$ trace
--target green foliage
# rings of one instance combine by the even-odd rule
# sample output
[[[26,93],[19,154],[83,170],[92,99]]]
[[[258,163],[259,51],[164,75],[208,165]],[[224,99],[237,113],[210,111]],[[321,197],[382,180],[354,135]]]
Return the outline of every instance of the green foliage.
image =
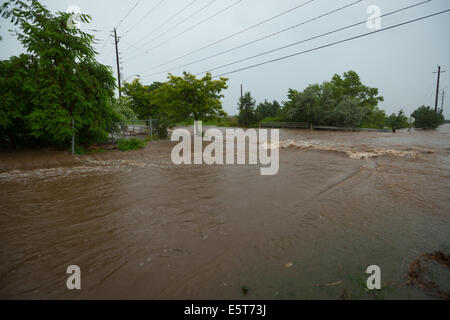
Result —
[[[282,122],[282,119],[279,117],[267,117],[260,121],[262,123],[280,122]]]
[[[246,92],[243,97],[242,96],[239,100],[238,108],[239,112],[238,119],[240,125],[247,127],[251,125],[252,124],[256,123],[255,110],[256,101],[252,97],[250,92]]]
[[[328,113],[327,115],[330,124],[338,127],[355,128],[360,127],[362,123],[364,118],[366,118],[369,111],[367,107],[361,107],[358,100],[345,95],[336,108]]]
[[[429,107],[422,106],[413,112],[412,116],[415,120],[414,126],[417,128],[428,129],[435,129],[444,123],[445,119],[441,111],[436,112],[435,110]]]
[[[377,109],[378,102],[383,101],[382,97],[378,95],[378,89],[368,87],[363,85],[357,73],[353,71],[345,72],[343,76],[334,75],[331,81],[320,84],[314,84],[307,87],[304,91],[300,92],[296,90],[289,89],[287,101],[283,102],[283,108],[280,113],[281,118],[286,121],[309,122],[315,125],[330,125],[342,127],[358,127],[366,123],[370,123],[377,118],[378,125],[382,125],[380,118],[381,114]]]
[[[386,122],[388,126],[392,128],[394,131],[398,129],[401,129],[409,127],[408,119],[405,115],[403,110],[404,109],[400,110],[398,114],[393,114],[387,118]]]
[[[141,149],[145,147],[145,142],[136,138],[131,138],[133,139],[120,139],[117,146],[119,150],[124,151],[128,151],[137,150]]]
[[[223,117],[227,114],[223,110],[221,100],[223,96],[221,92],[227,88],[227,78],[222,78],[218,80],[213,80],[210,73],[206,74],[203,78],[197,79],[194,75],[184,72],[182,77],[180,77],[169,74],[168,81],[150,94],[150,100],[157,105],[161,106],[160,115],[160,119],[168,119],[172,124],[189,119],[206,121],[217,118]]]
[[[255,117],[256,122],[261,122],[263,119],[271,117],[277,117],[279,114],[281,109],[281,105],[276,100],[272,102],[268,102],[266,99],[263,103],[258,104],[258,105],[255,111]]]
[[[384,129],[387,125],[386,120],[386,114],[384,110],[381,110],[377,107],[374,108],[369,110],[367,115],[364,119],[362,124],[361,127],[366,128],[380,129]]]
[[[164,84],[156,82],[148,86],[142,85],[139,79],[135,79],[132,83],[123,83],[123,89],[124,93],[127,97],[129,102],[129,106],[137,116],[137,117],[141,119],[158,118],[161,110],[162,106],[161,104],[156,104],[151,98],[151,93],[159,88]]]
[[[93,46],[94,37],[75,28],[71,29],[66,25],[70,14],[59,12],[55,15],[35,0],[22,1],[12,0],[4,3],[0,9],[0,15],[18,26],[16,33],[17,38],[27,50],[26,54],[0,62],[0,98],[3,102],[0,106],[0,131],[2,139],[0,143],[52,145],[65,146],[69,144],[72,136],[72,119],[75,119],[75,132],[79,145],[106,138],[111,123],[120,119],[110,104],[114,94],[115,82],[111,69],[96,62]],[[81,21],[87,23],[91,20],[88,15],[81,15]]]
[[[120,116],[120,120],[123,121],[131,120],[136,118],[136,115],[134,111],[131,107],[131,99],[128,97],[121,97],[116,99],[116,98],[112,99],[112,107],[115,112]]]

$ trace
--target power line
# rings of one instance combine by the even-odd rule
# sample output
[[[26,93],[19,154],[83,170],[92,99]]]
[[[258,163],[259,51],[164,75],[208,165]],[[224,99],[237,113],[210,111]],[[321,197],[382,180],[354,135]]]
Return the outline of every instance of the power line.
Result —
[[[161,0],[144,15],[140,20],[126,31],[123,36],[127,35],[131,30],[132,30],[144,20],[156,10],[165,0]]]
[[[175,38],[182,35],[183,34],[192,30],[202,24],[219,15],[230,9],[238,4],[244,0],[239,0],[217,12],[192,26],[178,34],[167,40],[165,41],[167,42],[174,39]],[[141,55],[139,54],[126,60],[130,60],[139,56]],[[142,53],[149,54],[149,50],[145,51]]]
[[[124,17],[120,20],[118,24],[115,28],[116,30],[126,19],[134,10],[140,3],[143,0],[138,0],[135,4]],[[105,41],[105,43],[100,51],[100,55],[102,53],[106,46],[108,42],[109,38],[109,35]]]
[[[157,68],[171,63],[179,60],[185,57],[193,54],[210,47],[227,40],[257,27],[282,16],[309,4],[315,1],[316,0],[310,0],[306,2],[289,9],[281,13],[264,20],[256,24],[239,31],[223,38],[215,41],[211,43],[193,51],[187,53],[181,56],[154,67],[153,68]]]
[[[143,0],[138,0],[135,4],[130,10],[119,23],[115,28],[117,29],[126,19],[135,9],[140,3]]]
[[[212,0],[204,6],[196,11],[192,14],[181,21],[167,30],[156,37],[143,44],[142,46],[144,46],[158,39],[185,22],[201,12],[219,0]]]
[[[163,27],[187,9],[196,2],[199,0],[193,0],[176,13],[169,18],[156,28],[149,33],[147,34],[143,37],[137,43],[141,42],[142,41]]]
[[[299,41],[261,53],[245,58],[237,60],[233,62],[217,67],[208,70],[197,74],[196,75],[208,72],[210,72],[229,66],[242,62],[262,56],[294,46],[300,44],[304,43],[332,34],[348,29],[352,28],[359,25],[366,24],[368,20],[363,20],[363,21],[356,23],[324,33],[316,36],[312,37]],[[400,12],[422,5],[432,1],[433,0],[427,0],[419,3],[402,8],[374,18],[372,20],[378,19]]]
[[[311,52],[343,43],[378,33],[392,29],[419,21],[439,15],[445,13],[450,12],[450,8],[436,13],[419,18],[411,20],[382,29],[362,34],[324,45],[311,49],[284,56],[279,58],[270,60],[242,68],[227,72],[221,74],[213,77],[214,78],[218,78],[227,75],[250,69],[267,64],[287,59],[296,56]]]
[[[149,74],[154,75],[165,73],[171,71],[175,69],[183,68],[194,64],[208,60],[216,57],[242,48],[258,42],[269,38],[290,30],[306,24],[327,16],[340,11],[357,4],[364,0],[359,0],[339,8],[313,18],[302,22],[274,33],[261,37],[257,39],[232,48],[212,55],[186,64],[162,71]],[[433,1],[429,0],[427,1]]]

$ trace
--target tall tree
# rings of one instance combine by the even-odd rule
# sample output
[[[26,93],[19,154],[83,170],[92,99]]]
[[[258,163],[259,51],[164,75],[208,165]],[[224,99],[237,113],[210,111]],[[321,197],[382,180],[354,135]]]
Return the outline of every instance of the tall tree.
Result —
[[[239,100],[238,106],[239,114],[238,116],[239,124],[243,126],[248,126],[254,123],[255,123],[255,110],[256,102],[251,95],[251,92],[246,92],[243,97],[242,96]]]
[[[10,19],[19,29],[15,31],[18,39],[27,50],[27,54],[2,63],[0,82],[6,85],[11,91],[0,90],[2,101],[7,101],[0,106],[7,114],[17,103],[21,105],[20,115],[14,115],[1,129],[10,136],[5,138],[10,142],[19,136],[38,143],[64,146],[68,144],[72,135],[72,118],[75,123],[75,132],[80,143],[84,143],[105,138],[112,122],[119,119],[110,104],[114,95],[115,82],[111,69],[98,63],[95,59],[93,44],[94,37],[68,25],[70,14],[60,12],[53,14],[36,0],[12,0],[4,3],[0,9],[0,13],[3,18]],[[91,19],[87,14],[79,16],[83,23],[88,23]],[[17,123],[23,123],[23,131],[18,131]],[[11,92],[17,92],[16,98],[11,96]],[[12,70],[19,72],[18,76],[12,74]],[[27,81],[17,81],[21,77]]]
[[[153,101],[151,96],[152,92],[164,85],[160,82],[155,82],[148,86],[141,84],[140,79],[136,79],[131,83],[123,83],[123,91],[126,96],[130,98],[130,106],[134,112],[140,119],[157,118],[159,115],[161,106]]]
[[[378,89],[368,87],[362,84],[357,72],[349,71],[342,76],[338,75],[334,75],[331,81],[325,82],[321,84],[314,84],[310,85],[301,92],[290,89],[288,93],[288,99],[283,104],[282,116],[285,120],[292,121],[309,122],[316,125],[328,125],[357,127],[369,122],[372,118],[375,112],[370,111],[375,110],[379,102],[384,98],[378,95]]]
[[[273,118],[278,116],[281,109],[281,105],[276,100],[272,102],[266,100],[262,103],[258,104],[257,109],[256,107],[255,113],[256,121],[259,122],[266,118]]]
[[[226,78],[222,78],[213,81],[210,73],[206,74],[203,78],[197,78],[192,74],[184,72],[182,76],[176,76],[169,74],[167,82],[151,93],[151,100],[155,103],[162,106],[166,117],[176,121],[183,121],[189,119],[197,121],[202,120],[207,120],[225,116],[223,109],[221,100],[223,97],[222,91],[228,88]]]

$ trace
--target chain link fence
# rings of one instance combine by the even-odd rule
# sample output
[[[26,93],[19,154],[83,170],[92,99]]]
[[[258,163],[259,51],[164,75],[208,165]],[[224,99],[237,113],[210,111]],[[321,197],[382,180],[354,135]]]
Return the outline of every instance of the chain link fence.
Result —
[[[150,119],[146,120],[129,120],[121,122],[116,122],[112,123],[107,135],[106,139],[95,141],[94,145],[98,146],[102,146],[115,145],[119,140],[124,139],[138,138],[138,139],[150,141],[158,140],[160,137],[160,126],[161,122],[157,119]],[[77,139],[76,135],[72,135],[72,154],[76,154],[77,143]],[[71,124],[74,126],[74,123]]]
[[[121,139],[125,139],[129,138],[134,137],[153,140],[158,138],[158,127],[159,119],[150,119],[148,120],[130,120],[122,122],[116,122],[112,124],[112,127],[109,133],[108,142],[114,143]]]

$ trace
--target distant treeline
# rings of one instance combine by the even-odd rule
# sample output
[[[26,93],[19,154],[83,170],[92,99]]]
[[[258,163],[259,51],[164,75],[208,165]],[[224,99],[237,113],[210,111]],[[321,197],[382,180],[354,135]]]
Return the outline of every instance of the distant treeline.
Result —
[[[244,96],[240,99],[238,104],[239,114],[237,118],[239,125],[246,126],[254,126],[261,122],[307,122],[317,126],[329,126],[355,128],[365,128],[382,129],[388,127],[395,130],[409,127],[408,118],[402,109],[398,114],[386,115],[385,111],[378,108],[378,103],[384,100],[378,93],[378,89],[363,85],[357,73],[353,71],[348,71],[342,76],[336,75],[329,81],[319,84],[312,84],[302,91],[289,89],[287,99],[280,104],[278,101],[265,101],[257,105],[250,92],[246,92]],[[422,106],[411,115],[415,120],[414,126],[422,128],[434,128],[443,123],[442,112],[436,112],[430,108]]]

